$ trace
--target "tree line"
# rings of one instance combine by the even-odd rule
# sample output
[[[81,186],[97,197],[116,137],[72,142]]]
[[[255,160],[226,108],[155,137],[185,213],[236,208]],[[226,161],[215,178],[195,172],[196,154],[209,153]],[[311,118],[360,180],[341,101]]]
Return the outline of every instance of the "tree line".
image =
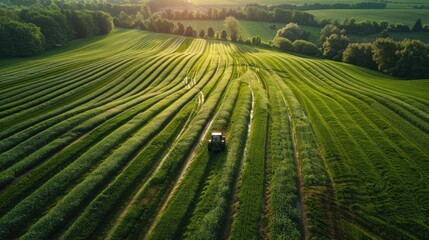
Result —
[[[136,26],[142,30],[181,35],[191,37],[196,37],[210,39],[222,40],[255,45],[261,45],[262,41],[260,36],[253,36],[245,40],[241,34],[240,36],[240,26],[239,21],[235,17],[231,16],[226,17],[224,21],[225,30],[219,31],[215,31],[212,26],[205,29],[195,29],[190,25],[186,26],[180,22],[176,22],[176,25],[173,21],[158,15],[154,15],[148,19],[138,20],[134,22],[128,15],[123,14],[118,18],[114,18],[115,26],[124,26],[129,28],[133,28]]]
[[[113,29],[112,18],[110,14],[100,11],[88,11],[64,10],[53,6],[46,8],[41,5],[33,5],[32,7],[13,10],[0,8],[0,56],[29,56],[34,55],[61,45],[71,40],[109,33]]]
[[[335,25],[331,24],[326,25],[321,31],[320,39],[321,49],[315,44],[307,41],[307,34],[295,23],[290,23],[278,31],[275,38],[269,43],[274,47],[286,52],[292,52],[312,56],[324,58],[356,65],[371,69],[377,70],[393,76],[416,79],[429,78],[429,44],[423,42],[418,40],[405,39],[401,41],[395,41],[387,36],[381,36],[373,42],[359,43],[352,43],[347,35],[347,31]],[[421,28],[421,21],[418,21],[414,28]]]
[[[395,41],[390,38],[380,38],[370,43],[349,43],[343,52],[342,57],[343,62],[378,70],[391,75],[403,78],[409,78],[416,79],[429,78],[429,44],[423,42],[419,40],[405,39],[401,41]]]
[[[381,36],[373,42],[361,43],[351,43],[344,29],[341,29],[334,25],[327,25],[321,31],[320,41],[324,44],[322,44],[323,57],[337,61],[340,61],[368,68],[381,71],[390,75],[405,78],[411,78],[415,79],[424,78],[429,78],[429,44],[423,42],[418,40],[405,39],[401,41],[395,41],[387,36]]]

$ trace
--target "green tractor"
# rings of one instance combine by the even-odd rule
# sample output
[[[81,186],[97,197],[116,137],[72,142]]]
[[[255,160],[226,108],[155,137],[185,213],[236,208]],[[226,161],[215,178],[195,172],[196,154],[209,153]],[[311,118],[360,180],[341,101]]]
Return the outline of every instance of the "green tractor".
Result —
[[[216,152],[225,151],[226,147],[226,141],[225,136],[221,133],[223,132],[212,132],[211,134],[211,138],[208,143],[208,151]]]

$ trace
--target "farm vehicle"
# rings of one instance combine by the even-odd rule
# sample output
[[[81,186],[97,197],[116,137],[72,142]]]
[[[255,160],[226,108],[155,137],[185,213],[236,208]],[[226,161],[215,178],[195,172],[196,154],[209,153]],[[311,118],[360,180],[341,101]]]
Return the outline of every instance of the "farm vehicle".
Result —
[[[216,152],[225,151],[226,147],[226,141],[225,136],[221,133],[223,132],[212,132],[211,134],[211,138],[208,143],[208,151]]]

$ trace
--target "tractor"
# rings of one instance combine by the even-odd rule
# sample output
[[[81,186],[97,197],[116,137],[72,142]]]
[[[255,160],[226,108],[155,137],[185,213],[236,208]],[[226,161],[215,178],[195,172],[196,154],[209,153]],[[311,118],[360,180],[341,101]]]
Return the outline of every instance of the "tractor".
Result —
[[[212,132],[211,134],[211,138],[208,143],[208,151],[216,152],[225,151],[226,147],[226,141],[225,136],[221,133],[223,132]]]

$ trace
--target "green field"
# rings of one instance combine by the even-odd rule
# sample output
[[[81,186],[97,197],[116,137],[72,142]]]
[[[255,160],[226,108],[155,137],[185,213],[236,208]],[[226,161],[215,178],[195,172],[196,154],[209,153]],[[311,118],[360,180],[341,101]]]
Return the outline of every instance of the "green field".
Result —
[[[204,5],[232,5],[243,6],[247,4],[252,4],[257,3],[263,5],[275,5],[287,3],[288,4],[293,4],[297,5],[317,3],[347,3],[349,4],[363,2],[365,1],[360,0],[287,0],[289,1],[281,0],[263,0],[259,1],[251,0],[217,0],[219,1],[213,0],[189,0],[189,2],[193,4]],[[418,1],[414,0],[403,0],[399,1],[387,1],[390,2],[399,3],[403,4],[407,4],[415,2],[421,3],[423,2],[427,2],[427,0],[422,0]]]
[[[370,70],[325,60],[303,58],[283,53],[232,43],[131,30],[116,30],[110,35],[72,44],[66,49],[26,59],[1,60],[0,65],[0,226],[0,239],[142,239],[303,239],[311,236],[318,239],[426,239],[429,228],[429,80],[398,80]],[[227,140],[227,151],[218,153],[208,153],[207,144],[210,131],[223,131]]]
[[[345,3],[349,4],[365,2],[364,0],[303,0],[287,0],[289,1],[281,0],[263,0],[259,1],[249,0],[205,0],[190,0],[187,2],[197,5],[201,5],[226,6],[230,5],[237,6],[243,6],[247,4],[252,4],[257,3],[263,5],[277,5],[286,3],[296,5],[309,4],[320,3],[324,4],[337,3]],[[398,9],[411,8],[416,5],[422,5],[429,6],[429,0],[402,0],[398,1],[394,0],[386,0],[387,8],[393,8]]]
[[[367,9],[330,9],[326,10],[317,10],[305,11],[313,15],[318,19],[329,19],[334,20],[338,19],[340,20],[348,18],[349,19],[353,18],[359,21],[365,21],[367,20],[380,22],[381,21],[386,21],[395,24],[400,23],[408,25],[411,27],[413,26],[418,18],[421,18],[423,24],[429,24],[429,9]]]
[[[259,22],[255,21],[239,20],[241,28],[240,33],[243,37],[243,39],[250,38],[254,36],[260,36],[262,40],[267,43],[275,37],[277,30],[285,26],[288,23],[281,23]],[[181,20],[180,22],[184,24],[185,26],[190,25],[198,32],[203,29],[207,32],[208,27],[212,27],[216,31],[221,31],[225,29],[223,20]],[[309,40],[313,42],[317,42],[320,36],[320,32],[321,28],[317,27],[305,26],[300,27],[305,31],[311,32]],[[276,27],[274,30],[269,27],[274,24]]]

